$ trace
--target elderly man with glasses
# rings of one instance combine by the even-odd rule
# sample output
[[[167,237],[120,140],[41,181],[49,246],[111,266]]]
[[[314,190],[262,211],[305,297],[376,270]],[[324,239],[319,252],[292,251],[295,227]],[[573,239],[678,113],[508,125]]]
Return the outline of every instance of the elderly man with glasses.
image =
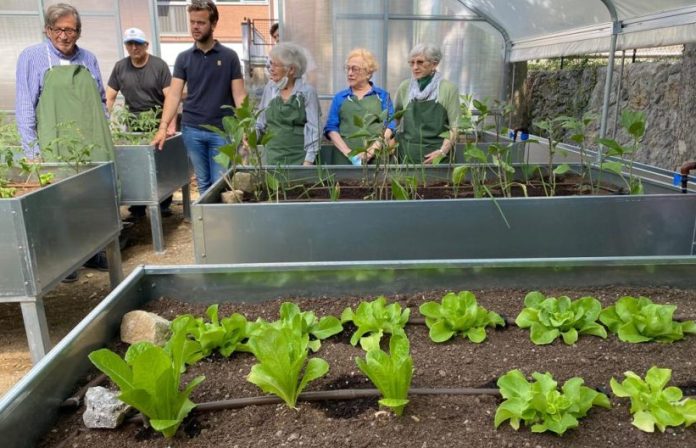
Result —
[[[86,144],[94,144],[90,158],[94,161],[113,161],[113,145],[105,112],[105,91],[95,55],[75,44],[81,35],[81,21],[79,13],[73,6],[61,2],[48,7],[45,13],[45,41],[24,50],[19,56],[16,71],[16,120],[25,153],[30,160],[39,156],[39,149],[58,136],[64,126],[55,126],[74,122]],[[42,153],[44,160],[51,157]]]

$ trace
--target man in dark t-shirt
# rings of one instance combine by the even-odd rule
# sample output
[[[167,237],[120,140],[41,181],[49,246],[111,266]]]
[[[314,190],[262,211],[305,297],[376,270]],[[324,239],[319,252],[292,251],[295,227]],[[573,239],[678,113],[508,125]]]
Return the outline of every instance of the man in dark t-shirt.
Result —
[[[226,168],[216,163],[214,158],[218,153],[218,148],[226,143],[222,137],[211,131],[205,129],[202,125],[210,125],[222,128],[222,118],[227,115],[232,115],[233,111],[222,106],[239,106],[246,96],[239,58],[234,51],[220,44],[213,36],[219,17],[217,7],[212,0],[193,0],[188,7],[190,29],[195,42],[191,48],[179,54],[175,63],[170,95],[165,101],[160,128],[152,143],[161,148],[167,134],[166,129],[174,118],[186,84],[187,95],[183,105],[182,132],[187,151],[194,167],[199,191],[202,194],[220,177]]]
[[[160,58],[148,53],[149,42],[143,31],[137,28],[130,28],[124,31],[123,42],[129,55],[116,63],[109,78],[106,93],[106,104],[108,112],[111,113],[119,90],[122,94],[129,112],[135,114],[157,109],[161,109],[169,92],[171,81],[171,75],[168,65]],[[130,206],[129,210],[135,219],[145,215],[146,206]],[[172,200],[171,196],[164,200],[161,206],[162,215],[167,216],[171,214],[169,207]],[[172,120],[169,131],[174,134],[176,121]],[[143,129],[129,129],[136,132],[151,131]]]

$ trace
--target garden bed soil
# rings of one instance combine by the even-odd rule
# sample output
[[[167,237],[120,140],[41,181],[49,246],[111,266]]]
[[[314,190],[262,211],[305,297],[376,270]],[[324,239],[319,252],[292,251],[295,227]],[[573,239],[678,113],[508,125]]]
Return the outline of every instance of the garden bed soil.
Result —
[[[82,409],[63,412],[57,425],[45,437],[39,446],[97,446],[101,448],[146,447],[276,447],[431,447],[454,446],[489,447],[696,447],[696,427],[668,428],[665,433],[645,433],[632,426],[627,399],[612,398],[612,409],[594,408],[580,423],[580,427],[569,431],[562,438],[552,434],[534,434],[524,427],[515,432],[506,422],[496,431],[492,420],[500,399],[493,396],[412,396],[401,418],[379,409],[376,398],[335,402],[299,403],[297,411],[281,405],[250,406],[242,409],[193,414],[186,420],[175,437],[168,440],[139,424],[128,423],[120,430],[89,430],[82,425]],[[695,384],[696,335],[672,344],[647,343],[631,344],[620,342],[614,334],[604,339],[582,335],[575,346],[566,346],[559,340],[548,346],[535,346],[529,339],[528,331],[512,326],[505,329],[488,330],[488,339],[481,344],[474,344],[460,337],[443,344],[433,344],[424,325],[409,325],[407,329],[414,363],[413,388],[495,387],[496,378],[513,368],[521,369],[528,377],[533,371],[550,372],[560,384],[574,375],[584,378],[586,385],[608,390],[611,376],[622,380],[624,371],[632,370],[642,376],[653,365],[673,369],[672,383],[686,388],[692,393]],[[195,403],[263,395],[258,388],[244,379],[255,361],[250,354],[234,353],[228,360],[217,355],[188,368],[185,381],[202,374],[207,378],[190,397]],[[328,361],[330,368],[328,375],[309,384],[308,391],[349,388],[373,388],[353,360],[364,353],[349,344],[351,331],[344,332],[325,341],[316,355]],[[606,306],[624,295],[646,295],[656,302],[678,304],[677,314],[685,318],[696,318],[696,291],[665,288],[641,288],[611,287],[585,290],[542,290],[546,295],[595,296]],[[522,308],[526,290],[486,290],[474,291],[480,304],[513,320]],[[289,298],[304,310],[314,310],[318,316],[339,315],[344,308],[372,298],[345,297],[340,299],[315,299]],[[276,319],[279,306],[285,299],[260,303],[220,304],[220,317],[239,311],[248,318]],[[206,305],[191,305],[172,299],[160,299],[149,304],[147,309],[170,319],[182,313],[204,314]],[[409,307],[413,317],[419,317],[418,306],[426,300],[438,300],[445,291],[430,291],[424,293],[387,297]],[[111,348],[123,353],[126,347],[119,343]]]

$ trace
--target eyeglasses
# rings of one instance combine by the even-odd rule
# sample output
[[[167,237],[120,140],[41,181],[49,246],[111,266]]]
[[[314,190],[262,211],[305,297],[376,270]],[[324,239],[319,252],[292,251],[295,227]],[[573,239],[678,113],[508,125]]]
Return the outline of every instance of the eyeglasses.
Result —
[[[277,68],[285,68],[285,66],[281,63],[280,63],[272,61],[266,63],[266,68],[270,70],[272,67]]]
[[[78,34],[79,30],[72,28],[50,28],[51,32],[56,36],[59,36],[61,33],[70,38],[74,37]]]
[[[351,66],[345,65],[343,68],[345,73],[352,73],[350,72],[356,73],[360,73],[364,71],[365,71],[365,69],[361,67],[357,66]]]
[[[408,65],[411,66],[423,66],[431,63],[431,61],[422,59],[413,59],[408,61]]]

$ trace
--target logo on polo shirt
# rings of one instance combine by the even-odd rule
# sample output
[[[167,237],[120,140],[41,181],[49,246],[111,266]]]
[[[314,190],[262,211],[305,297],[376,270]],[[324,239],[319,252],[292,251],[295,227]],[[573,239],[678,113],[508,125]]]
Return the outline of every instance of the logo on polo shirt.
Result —
[[[217,65],[219,66],[223,65],[222,64],[221,60],[217,60]]]

